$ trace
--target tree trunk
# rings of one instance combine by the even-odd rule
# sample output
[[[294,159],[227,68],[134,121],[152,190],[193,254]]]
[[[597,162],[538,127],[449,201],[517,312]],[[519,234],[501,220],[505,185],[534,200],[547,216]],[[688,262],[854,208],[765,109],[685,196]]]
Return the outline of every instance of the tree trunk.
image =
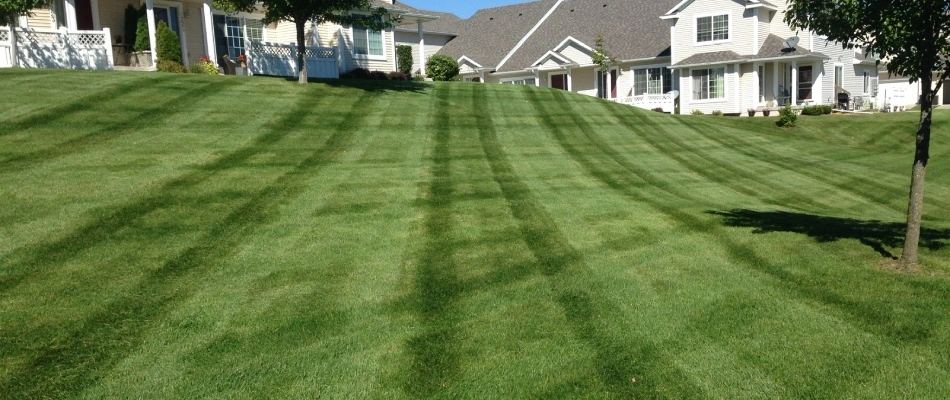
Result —
[[[12,68],[19,68],[18,45],[16,30],[18,26],[18,17],[15,15],[11,17],[8,25],[10,28],[11,52],[10,56]]]
[[[920,237],[926,167],[929,160],[929,148],[931,132],[933,98],[932,75],[929,70],[920,80],[922,91],[920,100],[921,108],[920,120],[916,140],[916,148],[913,169],[907,218],[907,229],[903,251],[900,262],[901,268],[907,271],[913,271],[917,269],[918,250]]]
[[[295,21],[297,37],[297,52],[298,74],[298,82],[301,84],[306,84],[308,80],[308,75],[306,57],[305,27],[307,21],[298,18]]]

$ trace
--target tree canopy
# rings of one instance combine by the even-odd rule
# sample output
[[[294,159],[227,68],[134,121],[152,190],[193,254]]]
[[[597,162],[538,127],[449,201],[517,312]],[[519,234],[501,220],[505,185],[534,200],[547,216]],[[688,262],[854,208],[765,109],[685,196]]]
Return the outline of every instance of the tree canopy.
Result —
[[[0,24],[6,24],[10,26],[15,26],[17,17],[26,15],[33,9],[42,7],[48,4],[48,0],[0,0]]]
[[[790,0],[785,19],[792,27],[806,29],[840,43],[849,48],[861,48],[881,58],[890,74],[907,77],[910,82],[920,82],[921,94],[919,99],[921,116],[916,138],[915,158],[912,175],[907,220],[907,231],[900,264],[904,270],[917,269],[917,255],[920,236],[925,174],[929,160],[933,99],[945,80],[950,78],[950,0]]]
[[[213,0],[213,7],[228,12],[250,12],[263,9],[264,13],[263,23],[267,24],[282,21],[294,23],[296,27],[297,45],[297,54],[299,81],[304,84],[307,80],[307,75],[305,58],[306,46],[304,33],[306,25],[310,22],[320,23],[329,22],[344,25],[359,24],[373,30],[381,30],[392,25],[393,21],[387,17],[388,13],[384,7],[373,7],[372,0],[217,0]],[[352,12],[358,10],[364,12]]]

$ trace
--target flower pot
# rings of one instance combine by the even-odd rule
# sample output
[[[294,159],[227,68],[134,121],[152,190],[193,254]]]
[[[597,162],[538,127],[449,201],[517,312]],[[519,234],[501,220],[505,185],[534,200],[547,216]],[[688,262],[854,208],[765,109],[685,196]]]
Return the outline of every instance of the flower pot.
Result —
[[[764,110],[763,111],[763,116],[768,117],[770,114],[770,110],[766,109]]]
[[[756,113],[756,111],[754,110],[748,110],[747,112],[749,117],[754,117]]]
[[[240,76],[245,76],[247,75],[247,71],[246,67],[235,67],[235,75]]]

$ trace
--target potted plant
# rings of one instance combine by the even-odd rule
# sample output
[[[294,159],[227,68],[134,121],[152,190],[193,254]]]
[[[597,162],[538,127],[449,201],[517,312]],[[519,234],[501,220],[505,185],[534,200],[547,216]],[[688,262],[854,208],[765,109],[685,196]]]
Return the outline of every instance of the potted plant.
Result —
[[[773,103],[772,101],[768,101],[765,108],[763,110],[763,116],[768,117],[770,114],[770,106],[771,108]]]
[[[754,117],[756,113],[757,110],[754,108],[750,108],[746,110],[748,111],[747,112],[749,117]]]
[[[235,75],[242,76],[247,76],[247,69],[246,56],[243,54],[241,54],[236,57],[236,61],[238,62],[238,66],[235,66]]]

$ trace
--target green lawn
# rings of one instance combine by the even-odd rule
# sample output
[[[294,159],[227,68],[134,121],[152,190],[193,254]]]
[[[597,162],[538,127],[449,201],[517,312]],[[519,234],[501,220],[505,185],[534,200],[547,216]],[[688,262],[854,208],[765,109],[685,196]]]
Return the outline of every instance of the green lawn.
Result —
[[[801,117],[798,129],[776,129],[774,119],[663,115],[559,91],[503,85],[330,82],[302,86],[280,79],[95,72],[1,70],[0,87],[0,398],[627,398],[950,398],[950,111],[937,111],[926,196],[920,274],[906,275],[880,266],[900,254],[917,114]]]

